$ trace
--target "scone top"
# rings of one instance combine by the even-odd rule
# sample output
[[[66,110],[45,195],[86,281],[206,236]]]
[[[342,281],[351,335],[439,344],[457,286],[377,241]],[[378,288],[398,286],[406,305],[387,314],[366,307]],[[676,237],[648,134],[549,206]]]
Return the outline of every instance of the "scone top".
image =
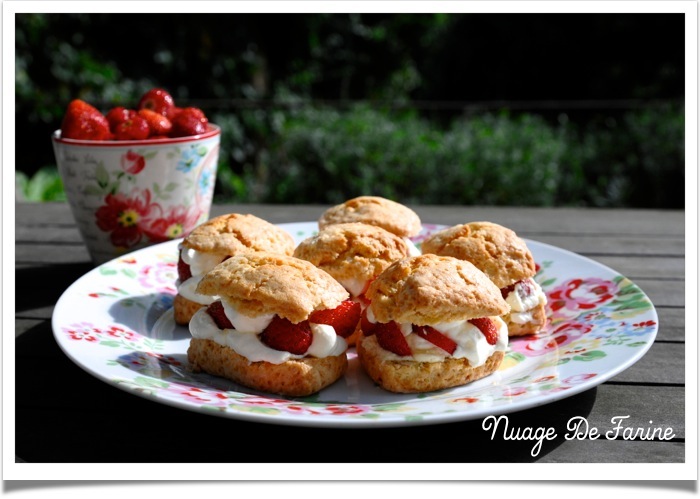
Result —
[[[457,225],[432,234],[423,241],[421,247],[422,253],[454,257],[461,260],[469,261],[488,276],[499,288],[504,288],[518,281],[535,275],[536,269],[534,259],[526,244],[513,230],[491,222],[480,221]]]
[[[231,257],[206,274],[197,287],[197,292],[202,294],[220,296],[231,304],[242,314],[253,317],[265,314],[275,314],[294,323],[307,320],[312,311],[335,308],[350,296],[348,292],[331,276],[311,263],[291,256],[265,252],[248,252]]]
[[[251,214],[230,213],[213,218],[196,227],[182,242],[183,247],[205,253],[220,254],[226,256],[248,251],[267,251],[289,255],[293,253],[295,242],[292,236],[281,228]]]
[[[417,325],[428,325],[483,317],[500,316],[508,312],[510,307],[503,298],[499,289],[488,277],[471,263],[451,257],[427,254],[419,256],[409,257],[396,261],[373,281],[366,294],[371,302],[370,306],[376,320],[383,323],[394,321],[398,323],[409,323]]]
[[[317,221],[320,229],[333,224],[352,222],[358,222],[378,226],[401,237],[411,237],[417,235],[421,229],[421,221],[417,214],[407,206],[379,196],[359,196],[327,209]]]
[[[304,240],[295,248],[294,256],[310,262],[329,273],[338,280],[353,279],[368,281],[376,276],[396,260],[409,256],[409,249],[404,239],[380,227],[357,222],[328,225],[320,230],[317,234]]]

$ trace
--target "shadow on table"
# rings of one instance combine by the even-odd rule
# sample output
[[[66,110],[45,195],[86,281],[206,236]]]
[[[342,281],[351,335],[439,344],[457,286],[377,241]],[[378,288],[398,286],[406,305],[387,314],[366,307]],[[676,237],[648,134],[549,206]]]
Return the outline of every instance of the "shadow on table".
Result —
[[[48,306],[53,307],[65,290],[79,278],[95,267],[89,263],[79,263],[75,264],[54,264],[46,267],[40,266],[15,269],[15,308],[18,313],[27,310],[33,310]],[[51,286],[41,286],[42,282],[51,282]]]
[[[16,340],[16,385],[15,432],[16,456],[28,462],[145,462],[158,463],[181,462],[277,462],[402,463],[535,462],[563,443],[567,420],[575,416],[588,417],[596,398],[596,388],[542,407],[508,414],[511,428],[554,428],[559,438],[545,442],[536,458],[530,454],[536,442],[503,439],[502,432],[491,439],[491,434],[483,429],[481,420],[410,427],[363,429],[336,429],[283,426],[231,419],[174,408],[115,388],[85,372],[64,355],[54,340],[49,323],[45,323],[27,331]],[[239,444],[239,435],[253,435],[258,445],[246,447],[246,452],[232,452],[230,448]],[[292,452],[269,452],[283,442],[299,442]],[[332,453],[319,455],[318,442],[335,442]],[[192,431],[201,428],[217,438],[192,438]]]

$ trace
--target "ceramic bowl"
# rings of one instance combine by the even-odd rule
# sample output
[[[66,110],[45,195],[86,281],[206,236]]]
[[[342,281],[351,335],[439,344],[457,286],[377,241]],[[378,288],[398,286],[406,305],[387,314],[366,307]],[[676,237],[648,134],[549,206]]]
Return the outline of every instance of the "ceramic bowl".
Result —
[[[52,139],[56,162],[74,218],[94,263],[99,264],[150,245],[186,236],[193,228],[209,218],[217,170],[221,132],[218,126],[210,124],[207,133],[188,137],[131,141],[95,141],[63,139],[59,130],[53,133]]]

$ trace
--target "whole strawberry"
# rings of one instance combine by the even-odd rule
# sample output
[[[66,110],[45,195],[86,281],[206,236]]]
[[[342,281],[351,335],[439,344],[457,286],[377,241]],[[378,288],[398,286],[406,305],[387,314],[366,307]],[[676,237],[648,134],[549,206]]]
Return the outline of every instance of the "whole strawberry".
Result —
[[[109,110],[106,115],[105,115],[110,127],[110,129],[114,134],[114,131],[119,124],[129,119],[135,115],[136,111],[119,106],[120,107],[115,107]]]
[[[288,320],[275,315],[271,322],[261,334],[260,339],[264,344],[273,349],[289,352],[293,354],[302,355],[307,351],[313,339],[309,322],[305,321],[295,324]]]
[[[163,115],[148,109],[140,109],[137,114],[146,121],[150,129],[149,137],[167,136],[172,131],[172,124],[170,120]]]
[[[148,123],[142,117],[136,114],[117,125],[113,131],[114,137],[117,140],[142,140],[148,138],[150,131]]]
[[[141,98],[137,107],[139,109],[148,109],[164,116],[170,118],[175,107],[174,99],[167,91],[161,88],[153,88],[146,92]]]
[[[181,137],[201,134],[206,132],[208,128],[208,119],[201,109],[193,107],[189,107],[185,108],[182,108],[175,116],[172,121],[172,130],[169,136],[176,137]]]
[[[79,99],[75,99],[69,103],[61,125],[61,138],[84,140],[110,140],[112,136],[107,118],[97,109],[84,101]]]

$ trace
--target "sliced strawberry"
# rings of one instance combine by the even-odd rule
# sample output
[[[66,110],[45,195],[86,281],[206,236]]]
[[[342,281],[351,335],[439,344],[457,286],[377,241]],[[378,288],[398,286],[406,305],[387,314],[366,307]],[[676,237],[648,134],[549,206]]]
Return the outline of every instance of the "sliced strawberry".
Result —
[[[516,282],[508,286],[501,289],[502,298],[506,299],[509,294],[515,290],[516,286],[518,286],[518,294],[522,300],[526,299],[526,298],[534,293],[534,288],[531,280],[528,278]]]
[[[498,340],[498,331],[495,324],[491,319],[486,317],[482,318],[469,319],[469,322],[476,326],[482,333],[485,337],[488,343],[492,345],[496,344]]]
[[[309,317],[309,322],[317,324],[326,324],[334,327],[336,334],[344,338],[348,337],[354,332],[361,315],[361,307],[359,303],[351,300],[346,300],[334,309],[319,310],[312,313]]]
[[[289,352],[293,354],[302,355],[307,351],[313,339],[309,322],[305,321],[295,324],[276,315],[260,336],[261,341],[267,346],[276,350],[285,351]]]
[[[86,102],[79,99],[75,99],[69,103],[61,125],[61,138],[84,140],[111,140],[111,134],[107,118],[98,110]]]
[[[207,307],[207,313],[213,318],[217,325],[221,329],[233,329],[233,326],[226,315],[221,301],[217,300],[211,304]]]
[[[376,323],[374,331],[378,342],[381,347],[400,356],[408,356],[412,355],[411,350],[398,324],[394,321],[390,321],[389,323]]]
[[[437,330],[429,326],[417,326],[413,325],[413,333],[423,338],[438,347],[444,350],[451,355],[453,354],[457,347],[457,345],[454,341]]]
[[[180,254],[177,266],[179,281],[183,282],[192,277],[191,269],[189,264],[185,263]]]
[[[516,283],[514,283],[510,285],[500,289],[503,299],[506,299],[509,294],[514,290],[515,286]]]
[[[377,324],[370,322],[367,318],[367,306],[361,313],[361,328],[364,336],[370,336],[374,334]]]

